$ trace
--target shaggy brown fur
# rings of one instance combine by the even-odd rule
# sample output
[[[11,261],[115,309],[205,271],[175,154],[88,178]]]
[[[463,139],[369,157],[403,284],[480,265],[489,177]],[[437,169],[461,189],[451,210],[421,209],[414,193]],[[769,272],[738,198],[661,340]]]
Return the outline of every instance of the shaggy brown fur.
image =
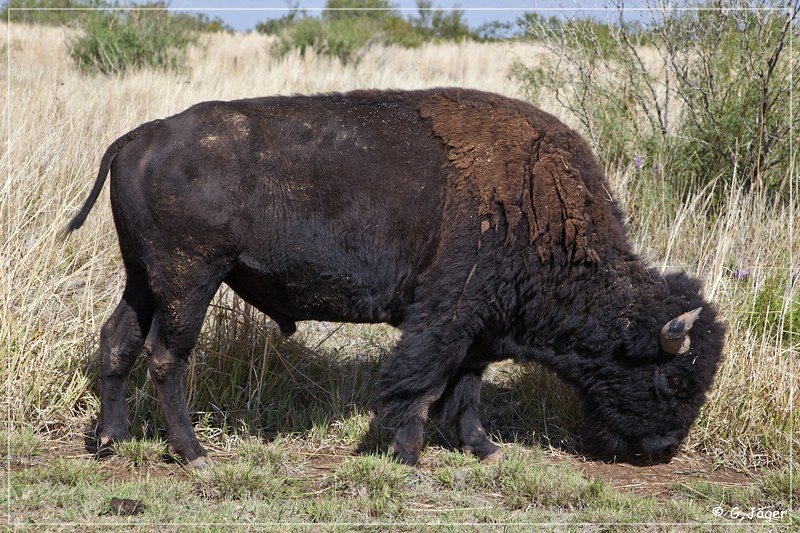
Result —
[[[449,95],[437,94],[424,100],[420,106],[420,115],[432,122],[433,131],[448,146],[448,158],[454,170],[453,181],[448,188],[448,195],[477,195],[479,216],[493,218],[495,230],[499,229],[500,219],[495,216],[495,204],[502,207],[507,224],[506,238],[511,241],[523,216],[527,218],[529,242],[535,246],[541,262],[549,263],[555,249],[563,247],[567,261],[598,261],[598,255],[590,246],[589,224],[593,198],[573,164],[571,154],[562,148],[552,145],[549,138],[536,131],[525,114],[491,103],[455,99]],[[482,233],[489,228],[484,223]]]

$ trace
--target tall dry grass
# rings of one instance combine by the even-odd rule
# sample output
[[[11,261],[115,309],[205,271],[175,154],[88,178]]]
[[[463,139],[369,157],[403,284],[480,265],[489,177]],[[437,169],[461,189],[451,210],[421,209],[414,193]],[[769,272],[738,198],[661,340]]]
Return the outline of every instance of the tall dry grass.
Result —
[[[415,50],[373,47],[354,65],[310,54],[271,58],[268,37],[256,35],[211,35],[188,52],[189,70],[183,73],[144,70],[114,77],[80,75],[68,59],[64,29],[0,25],[3,93],[8,143],[2,147],[2,166],[9,171],[0,197],[0,331],[2,342],[1,366],[8,369],[8,412],[14,423],[71,432],[97,411],[93,361],[99,328],[121,295],[122,273],[107,197],[98,203],[84,228],[62,241],[59,232],[87,195],[101,155],[112,140],[146,120],[174,114],[199,101],[368,88],[414,88],[458,85],[519,97],[520,89],[507,75],[514,58],[530,64],[545,52],[533,45],[472,43],[427,45]],[[703,193],[681,203],[656,184],[646,187],[651,197],[643,198],[635,169],[622,169],[609,175],[618,198],[630,208],[632,236],[638,249],[657,266],[685,269],[701,277],[730,328],[725,358],[709,401],[687,445],[717,455],[724,461],[750,465],[785,463],[797,443],[798,335],[782,331],[798,323],[792,314],[798,287],[787,287],[777,300],[782,308],[764,308],[760,290],[778,272],[787,280],[800,255],[800,242],[792,236],[800,217],[798,203],[777,207],[764,197],[729,189],[726,211],[711,216]],[[230,428],[251,428],[261,423],[288,429],[313,424],[314,417],[363,415],[364,404],[374,393],[360,373],[357,386],[345,391],[346,373],[370,370],[395,339],[391,327],[307,325],[300,332],[307,346],[327,348],[327,363],[302,366],[305,349],[280,351],[257,313],[238,304],[225,292],[211,311],[190,377],[192,402],[231,420]],[[569,393],[552,380],[538,378],[539,368],[512,372],[500,366],[492,379],[515,382],[520,400],[543,408],[530,410],[557,423],[570,418]],[[132,405],[137,414],[155,409],[141,366]],[[253,422],[236,413],[237,406],[251,412],[270,412]],[[568,120],[566,113],[543,95],[548,110]],[[734,266],[750,271],[749,279],[735,279],[730,273]],[[345,360],[355,354],[367,360],[362,366],[348,365]],[[335,407],[309,412],[308,401],[318,407],[328,401]],[[522,429],[550,432],[535,423]]]

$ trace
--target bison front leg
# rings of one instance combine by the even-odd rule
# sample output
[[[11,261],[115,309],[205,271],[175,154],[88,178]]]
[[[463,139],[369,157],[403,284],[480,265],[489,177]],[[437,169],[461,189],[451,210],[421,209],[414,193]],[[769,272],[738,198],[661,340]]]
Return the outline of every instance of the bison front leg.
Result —
[[[490,441],[477,415],[477,407],[479,403],[482,375],[486,367],[482,365],[476,368],[462,368],[449,382],[447,388],[436,406],[436,410],[440,413],[442,420],[448,422],[455,422],[460,444],[464,451],[473,454],[481,460],[487,462],[497,461],[501,456],[499,447]]]
[[[389,449],[402,463],[414,465],[418,462],[423,443],[423,429],[431,405],[441,397],[451,376],[459,367],[465,356],[471,340],[466,340],[455,332],[444,334],[434,328],[419,333],[404,333],[391,357],[382,370],[381,390],[386,420],[396,423],[395,437]]]
[[[457,422],[457,429],[462,449],[466,452],[471,453],[483,462],[488,463],[499,461],[502,457],[500,448],[489,440],[483,427],[475,411],[470,408],[462,413]]]

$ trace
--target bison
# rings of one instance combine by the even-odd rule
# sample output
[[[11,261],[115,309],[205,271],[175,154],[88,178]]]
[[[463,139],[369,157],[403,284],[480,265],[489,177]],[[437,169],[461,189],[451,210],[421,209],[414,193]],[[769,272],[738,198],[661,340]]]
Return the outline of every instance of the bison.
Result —
[[[380,388],[385,423],[396,429],[390,450],[404,463],[415,464],[423,444],[423,424],[431,412],[455,424],[462,447],[482,459],[498,458],[498,447],[488,439],[477,414],[482,374],[491,362],[508,359],[543,362],[582,394],[585,413],[582,442],[592,454],[672,456],[697,416],[722,354],[724,328],[711,304],[703,299],[699,282],[683,273],[664,275],[648,266],[632,251],[621,214],[599,165],[583,138],[555,118],[525,102],[463,88],[412,91],[371,91],[204,102],[172,117],[143,124],[115,141],[105,152],[92,191],[67,230],[79,229],[99,196],[109,170],[111,205],[127,282],[117,308],[101,329],[99,438],[101,445],[128,438],[124,387],[135,360],[144,346],[173,451],[195,468],[212,463],[194,434],[185,400],[184,372],[210,301],[223,282],[291,335],[299,319],[389,324],[403,333],[382,370]]]

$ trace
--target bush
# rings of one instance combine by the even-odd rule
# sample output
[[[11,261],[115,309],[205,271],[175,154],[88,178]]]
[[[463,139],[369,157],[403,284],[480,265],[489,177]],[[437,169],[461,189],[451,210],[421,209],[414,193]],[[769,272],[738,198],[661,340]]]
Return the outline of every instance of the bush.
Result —
[[[459,40],[475,38],[475,34],[470,29],[464,20],[464,12],[458,9],[454,9],[447,11],[440,9],[434,9],[432,0],[417,0],[417,5],[419,10],[419,14],[417,18],[412,20],[414,27],[422,34],[429,39],[454,40]]]
[[[325,9],[321,17],[326,20],[350,20],[362,22],[365,19],[371,19],[377,21],[382,21],[391,16],[396,16],[396,12],[392,10],[395,6],[387,0],[327,0]]]
[[[9,9],[11,22],[20,23],[54,25],[64,25],[78,22],[92,12],[74,10],[74,8],[97,8],[108,7],[107,3],[102,0],[8,0],[0,11],[0,19],[9,20]]]
[[[329,0],[321,18],[308,17],[295,11],[291,13],[272,25],[263,25],[257,29],[263,32],[269,32],[280,26],[284,27],[275,46],[276,51],[280,56],[294,49],[298,49],[304,54],[309,48],[328,56],[336,57],[346,62],[356,59],[359,53],[373,44],[399,44],[405,46],[418,46],[422,41],[421,35],[417,34],[410,22],[391,10],[339,11],[345,7],[382,7],[389,8],[389,4],[381,0]]]
[[[270,19],[256,24],[255,28],[258,33],[269,35],[278,35],[285,30],[301,20],[307,18],[307,13],[303,10],[298,9],[299,4],[295,2],[291,4],[289,13],[278,18],[274,19]]]
[[[184,18],[171,16],[167,11],[153,11],[99,12],[85,19],[84,28],[85,34],[70,43],[70,55],[80,69],[85,72],[100,72],[106,74],[119,73],[129,69],[146,67],[180,69],[183,65],[185,48],[196,39],[196,33]],[[163,7],[163,4],[145,4],[151,7]]]
[[[418,0],[420,11],[418,18],[403,18],[387,0],[329,0],[320,18],[310,17],[295,7],[285,16],[257,24],[256,29],[261,33],[278,35],[279,39],[275,46],[276,54],[281,55],[298,48],[304,55],[309,48],[328,56],[336,57],[346,62],[357,59],[363,50],[374,44],[394,44],[406,47],[416,47],[429,40],[455,40],[474,37],[469,28],[463,20],[463,12],[459,10],[446,11],[432,8],[432,3],[426,0]]]
[[[788,132],[800,124],[797,114],[789,121],[791,100],[796,109],[800,100],[797,84],[800,79],[800,63],[789,57],[788,43],[792,32],[797,32],[796,13],[734,9],[747,6],[737,0],[707,6],[722,8],[699,11],[672,10],[647,1],[654,24],[647,28],[626,22],[620,9],[617,25],[606,25],[576,21],[556,24],[535,17],[527,20],[529,35],[545,44],[554,59],[534,69],[517,64],[512,73],[534,101],[542,91],[550,92],[579,122],[606,164],[611,167],[635,167],[639,174],[667,180],[669,188],[688,193],[708,187],[722,192],[722,184],[786,195],[791,157]]]
[[[203,13],[168,13],[175,24],[186,30],[207,33],[226,32],[231,33],[235,30],[223,21],[220,17],[215,16],[211,17]]]

